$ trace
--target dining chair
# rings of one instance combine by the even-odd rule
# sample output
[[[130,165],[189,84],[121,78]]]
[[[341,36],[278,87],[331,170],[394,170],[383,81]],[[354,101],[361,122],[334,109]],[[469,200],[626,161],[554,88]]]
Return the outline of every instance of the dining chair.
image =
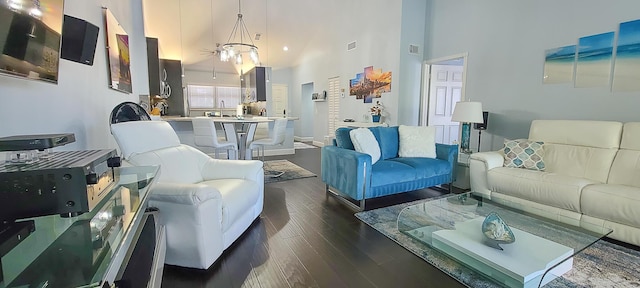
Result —
[[[238,143],[234,140],[228,140],[223,137],[218,137],[215,123],[209,117],[196,117],[192,119],[194,135],[194,142],[196,146],[214,148],[215,158],[219,158],[219,150],[227,150],[227,159],[237,160],[238,154]]]
[[[265,163],[265,177],[279,177],[285,172],[281,171],[273,171],[269,170],[265,161],[264,160],[265,155],[264,150],[265,146],[281,145],[284,144],[286,132],[286,128],[288,120],[285,118],[279,118],[274,121],[274,127],[270,136],[266,138],[263,138],[252,141],[249,146],[249,149],[253,152],[254,149],[258,149],[258,157],[260,157],[260,149],[262,152],[261,160]]]

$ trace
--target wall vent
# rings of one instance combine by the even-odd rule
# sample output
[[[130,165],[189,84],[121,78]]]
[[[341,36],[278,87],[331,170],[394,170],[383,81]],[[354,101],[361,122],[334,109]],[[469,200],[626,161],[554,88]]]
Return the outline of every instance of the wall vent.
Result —
[[[356,46],[356,41],[354,41],[349,43],[348,43],[347,47],[347,51],[350,51],[355,49],[357,45]]]
[[[419,46],[414,44],[410,44],[409,47],[409,53],[412,54],[417,55],[421,54],[419,52]]]

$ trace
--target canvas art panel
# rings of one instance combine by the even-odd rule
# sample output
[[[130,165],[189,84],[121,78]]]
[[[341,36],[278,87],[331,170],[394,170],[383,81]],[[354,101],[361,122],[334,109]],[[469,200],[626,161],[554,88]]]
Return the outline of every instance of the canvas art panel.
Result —
[[[545,58],[543,79],[543,83],[546,84],[573,83],[576,49],[576,45],[572,45],[545,50]]]
[[[105,23],[105,27],[106,43],[108,51],[107,55],[109,67],[109,87],[116,90],[128,93],[132,93],[132,88],[130,66],[131,61],[130,60],[129,39],[128,35],[111,12],[107,9],[103,8]]]
[[[575,87],[605,87],[609,85],[612,61],[613,49],[614,32],[604,33],[580,38],[578,42]]]
[[[616,56],[614,69],[613,86],[613,91],[617,91],[621,92],[628,91],[640,91],[640,20],[636,20],[634,21],[625,22],[620,24],[616,52]]]
[[[354,79],[350,79],[350,96],[356,96],[356,99],[363,99],[364,103],[373,103],[373,98],[381,98],[383,93],[391,92],[391,82],[392,76],[390,71],[386,72],[382,72],[382,69],[374,69],[372,65],[364,68],[364,73],[358,73]]]
[[[28,1],[9,0],[0,2],[0,74],[58,84],[59,67],[64,0],[50,0]]]

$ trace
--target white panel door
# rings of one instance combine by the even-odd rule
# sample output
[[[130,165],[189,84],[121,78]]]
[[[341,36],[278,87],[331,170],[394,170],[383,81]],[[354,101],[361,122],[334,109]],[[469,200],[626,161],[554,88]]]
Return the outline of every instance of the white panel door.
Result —
[[[338,126],[339,118],[340,84],[339,77],[335,77],[333,78],[329,78],[329,88],[327,92],[328,104],[328,132],[329,136],[335,136],[335,131]]]
[[[451,144],[458,140],[459,130],[459,123],[450,121],[456,102],[461,100],[462,94],[463,66],[441,65],[431,65],[431,71],[430,76],[428,126],[434,126],[436,129],[436,143]]]
[[[285,116],[285,113],[288,108],[288,86],[284,84],[272,84],[272,108],[274,112],[273,116],[280,117]]]

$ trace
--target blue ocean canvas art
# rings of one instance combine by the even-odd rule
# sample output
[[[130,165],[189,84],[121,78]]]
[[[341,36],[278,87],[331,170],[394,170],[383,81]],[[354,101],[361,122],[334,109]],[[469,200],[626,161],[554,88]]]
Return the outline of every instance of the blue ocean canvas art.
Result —
[[[543,84],[571,83],[573,80],[576,49],[576,45],[572,45],[551,49],[545,50],[545,58],[543,80]]]
[[[613,49],[614,32],[599,34],[580,38],[578,44],[575,87],[601,87],[608,86],[610,77],[612,61]]]
[[[625,22],[620,24],[616,52],[616,57],[614,69],[613,86],[613,91],[636,91],[640,90],[640,20],[633,20],[635,21]]]

